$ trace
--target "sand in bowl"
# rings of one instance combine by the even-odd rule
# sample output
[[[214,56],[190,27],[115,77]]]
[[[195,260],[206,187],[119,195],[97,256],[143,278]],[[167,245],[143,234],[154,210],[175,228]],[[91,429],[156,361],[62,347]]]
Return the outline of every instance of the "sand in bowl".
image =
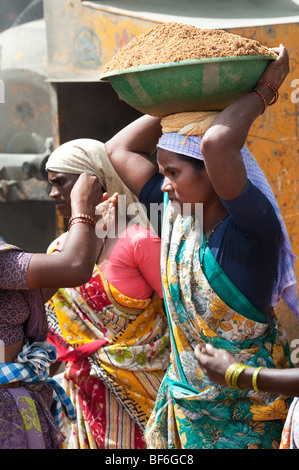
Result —
[[[107,64],[103,67],[102,74],[114,71],[124,70],[129,68],[157,64],[163,64],[195,59],[223,57],[268,55],[273,55],[273,51],[254,40],[246,38],[220,30],[203,29],[180,23],[170,22],[155,27],[143,34],[132,39],[127,45],[123,46]]]

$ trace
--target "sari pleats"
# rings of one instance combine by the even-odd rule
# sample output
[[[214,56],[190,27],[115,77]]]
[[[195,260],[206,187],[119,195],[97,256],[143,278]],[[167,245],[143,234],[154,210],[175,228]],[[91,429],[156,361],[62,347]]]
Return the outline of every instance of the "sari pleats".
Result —
[[[87,448],[128,449],[145,448],[143,433],[153,407],[156,396],[169,362],[169,331],[161,300],[156,293],[151,299],[137,300],[123,295],[112,286],[95,266],[91,280],[83,286],[75,289],[60,289],[47,305],[47,313],[49,325],[49,340],[55,344],[59,352],[58,360],[72,358],[67,362],[64,374],[64,387],[71,398],[77,413],[77,424],[71,424],[64,420],[64,431],[66,435],[65,448]]]

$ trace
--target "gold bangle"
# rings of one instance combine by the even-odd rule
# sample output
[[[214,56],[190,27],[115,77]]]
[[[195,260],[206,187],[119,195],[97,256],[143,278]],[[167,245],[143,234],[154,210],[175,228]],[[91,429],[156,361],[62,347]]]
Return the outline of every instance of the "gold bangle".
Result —
[[[253,388],[257,393],[261,393],[257,386],[257,381],[258,375],[261,369],[263,369],[263,367],[258,367],[254,372],[252,379],[252,384]]]
[[[225,375],[225,381],[228,386],[231,387],[232,381],[231,382],[233,374],[236,367],[237,365],[238,367],[238,363],[232,363],[227,369]]]
[[[225,374],[225,378],[226,384],[230,387],[235,389],[239,391],[243,391],[244,389],[239,388],[237,384],[238,376],[242,373],[244,369],[250,367],[242,363],[234,363],[229,366]]]
[[[242,364],[240,364],[235,370],[232,380],[233,385],[234,386],[232,387],[239,391],[245,390],[238,387],[237,382],[238,379],[240,374],[244,371],[244,369],[248,368],[249,366]]]

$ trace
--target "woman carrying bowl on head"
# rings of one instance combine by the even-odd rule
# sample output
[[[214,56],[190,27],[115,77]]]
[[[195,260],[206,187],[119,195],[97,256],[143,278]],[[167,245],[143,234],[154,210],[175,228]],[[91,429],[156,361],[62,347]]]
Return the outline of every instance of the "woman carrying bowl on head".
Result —
[[[170,116],[161,119],[145,115],[121,131],[106,144],[106,150],[114,167],[127,186],[145,203],[158,202],[163,191],[166,205],[163,224],[161,265],[164,296],[171,334],[171,363],[160,388],[152,415],[147,426],[146,441],[149,448],[278,448],[283,424],[287,414],[289,402],[285,397],[217,385],[206,376],[193,356],[196,345],[211,344],[229,351],[237,361],[247,365],[280,368],[291,368],[285,332],[280,327],[273,309],[281,297],[298,316],[298,299],[292,252],[288,236],[273,193],[259,166],[244,144],[250,128],[257,117],[278,98],[278,90],[290,70],[287,50],[281,45],[277,50],[278,56],[266,69],[255,89],[219,113],[215,113],[213,121],[197,122],[203,115],[195,113]],[[196,219],[197,204],[203,204],[202,231]],[[157,145],[157,167],[147,158]],[[191,209],[191,215],[184,215],[184,203]]]
[[[125,186],[115,172],[106,154],[104,144],[93,139],[78,139],[63,144],[51,154],[47,163],[48,178],[52,186],[51,197],[55,199],[58,210],[67,218],[71,217],[69,195],[75,181],[83,171],[97,174],[102,187],[101,194],[105,192],[112,196],[108,200],[116,211],[109,220],[105,219],[108,227],[97,223],[96,232],[98,236],[93,271],[90,279],[83,285],[59,290],[46,306],[49,325],[49,339],[58,349],[58,361],[66,363],[63,381],[63,386],[71,398],[77,415],[77,423],[64,422],[65,448],[96,449],[136,449],[145,447],[143,433],[154,404],[157,392],[169,363],[169,331],[161,300],[163,296],[160,272],[160,238],[145,226],[148,221],[143,209],[139,206],[138,225],[132,216],[137,199]],[[50,252],[60,252],[67,234],[63,234],[48,247]],[[122,214],[117,214],[117,198],[125,197]],[[70,228],[77,221],[70,218],[69,223]]]

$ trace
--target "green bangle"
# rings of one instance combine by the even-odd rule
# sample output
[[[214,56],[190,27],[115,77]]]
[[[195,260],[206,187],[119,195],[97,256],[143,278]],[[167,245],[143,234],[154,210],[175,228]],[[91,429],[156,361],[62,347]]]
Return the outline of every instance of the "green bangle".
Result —
[[[261,393],[257,386],[257,381],[258,375],[261,369],[265,368],[263,367],[258,367],[254,372],[252,379],[252,384],[253,388],[257,393]]]

